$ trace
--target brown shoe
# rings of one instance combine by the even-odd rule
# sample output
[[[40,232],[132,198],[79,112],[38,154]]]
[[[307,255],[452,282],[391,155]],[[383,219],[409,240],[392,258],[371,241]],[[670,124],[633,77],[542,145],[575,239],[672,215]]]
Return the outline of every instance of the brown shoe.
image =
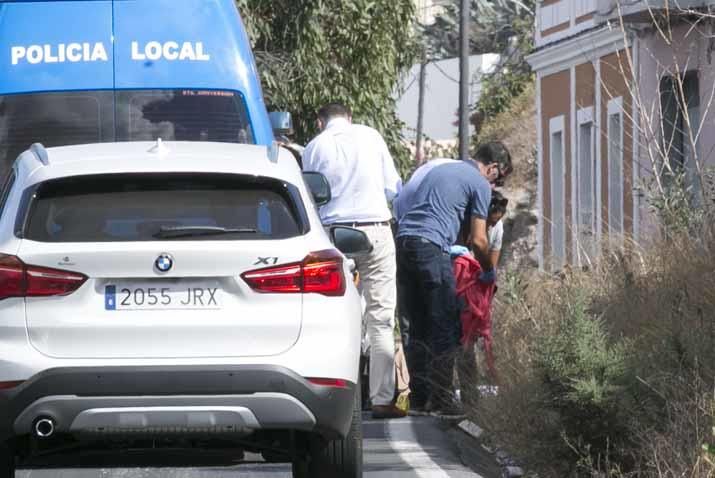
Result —
[[[372,405],[372,417],[375,419],[390,419],[403,418],[407,416],[407,412],[399,408],[392,404],[388,405]]]

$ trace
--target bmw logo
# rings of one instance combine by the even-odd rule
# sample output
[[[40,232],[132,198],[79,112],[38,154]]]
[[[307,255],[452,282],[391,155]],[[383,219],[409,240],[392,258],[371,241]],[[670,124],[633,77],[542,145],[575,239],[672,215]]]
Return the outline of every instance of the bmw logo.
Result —
[[[171,255],[164,253],[157,258],[155,262],[155,266],[158,271],[164,273],[168,272],[172,269],[173,265],[173,259]]]

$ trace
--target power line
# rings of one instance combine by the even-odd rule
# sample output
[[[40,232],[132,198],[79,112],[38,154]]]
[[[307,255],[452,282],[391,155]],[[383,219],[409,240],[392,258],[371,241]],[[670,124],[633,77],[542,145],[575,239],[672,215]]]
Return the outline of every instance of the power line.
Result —
[[[428,62],[428,64],[432,64],[435,68],[441,72],[443,76],[455,83],[458,84],[460,83],[460,80],[453,77],[443,70],[441,66],[436,62]]]
[[[438,62],[427,62],[428,65],[432,65],[439,70],[441,74],[451,81],[458,84],[460,83],[460,80],[456,79],[443,70],[439,65]],[[476,84],[481,82],[478,81],[474,81],[474,80],[469,82],[470,86],[474,86]]]
[[[417,80],[418,76],[414,74],[408,85],[404,88],[402,89],[405,91],[409,90],[412,86]]]

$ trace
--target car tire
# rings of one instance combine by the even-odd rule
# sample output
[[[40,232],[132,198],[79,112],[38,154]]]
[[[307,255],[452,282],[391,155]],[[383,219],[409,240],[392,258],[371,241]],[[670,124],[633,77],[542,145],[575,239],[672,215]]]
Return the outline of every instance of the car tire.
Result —
[[[293,462],[293,478],[363,478],[363,448],[362,425],[361,394],[360,387],[357,386],[352,421],[348,435],[343,439],[331,440],[327,441],[318,437],[311,441],[307,458]]]
[[[10,447],[4,444],[0,444],[0,478],[15,478],[15,457]]]

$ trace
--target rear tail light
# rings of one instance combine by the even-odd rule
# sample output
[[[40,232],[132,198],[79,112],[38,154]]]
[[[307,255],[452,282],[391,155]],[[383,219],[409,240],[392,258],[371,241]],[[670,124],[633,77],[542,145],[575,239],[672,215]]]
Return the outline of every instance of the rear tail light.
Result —
[[[67,295],[75,291],[87,280],[86,276],[78,273],[43,267],[28,265],[15,256],[0,254],[0,300],[12,297],[43,297]]]
[[[345,389],[348,388],[348,383],[346,380],[340,379],[313,378],[312,378],[307,378],[307,381],[315,385],[326,387],[337,388]]]
[[[14,256],[4,255],[0,255],[0,299],[11,297],[23,297],[26,289],[25,265],[19,259]]]
[[[343,257],[336,249],[310,253],[302,262],[295,263],[251,271],[242,274],[242,278],[254,290],[261,293],[315,293],[330,296],[343,296],[346,288],[345,278],[343,270]]]
[[[23,381],[19,381],[3,382],[0,381],[0,391],[13,389],[19,386],[23,383],[25,383]]]
[[[309,293],[316,293],[331,296],[342,296],[345,292],[345,280],[343,268],[343,256],[337,251],[332,251],[328,250],[311,254],[303,261],[303,284],[304,292]]]

